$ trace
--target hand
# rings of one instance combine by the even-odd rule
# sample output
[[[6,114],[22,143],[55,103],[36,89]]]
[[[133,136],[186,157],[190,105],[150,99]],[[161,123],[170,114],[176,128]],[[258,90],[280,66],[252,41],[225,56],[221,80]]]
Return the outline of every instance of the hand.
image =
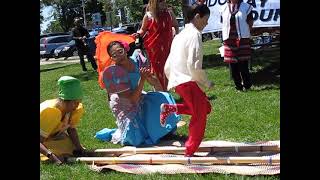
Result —
[[[140,33],[136,32],[137,33],[133,33],[132,36],[136,37],[134,38],[139,38],[140,35],[141,37]]]
[[[151,70],[148,68],[142,67],[144,68],[140,68],[140,71],[141,79],[145,80],[146,79],[152,75]]]

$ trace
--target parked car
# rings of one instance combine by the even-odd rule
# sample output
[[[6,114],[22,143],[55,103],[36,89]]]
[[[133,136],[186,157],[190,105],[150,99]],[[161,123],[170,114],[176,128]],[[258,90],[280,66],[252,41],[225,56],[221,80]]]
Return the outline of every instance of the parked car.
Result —
[[[184,19],[180,17],[175,18],[177,19],[179,27],[179,32],[180,32],[184,29],[185,23],[184,24]]]
[[[40,39],[46,37],[54,36],[67,35],[71,35],[71,32],[62,32],[58,33],[52,33],[42,34],[40,35]]]
[[[105,31],[111,31],[112,28],[109,26],[106,26],[102,27]]]
[[[90,32],[89,31],[90,37],[95,37],[96,36],[101,32],[105,31],[105,29],[101,28],[96,28],[92,29]]]
[[[68,44],[60,46],[54,50],[54,54],[55,58],[65,57],[65,59],[72,56],[77,56],[78,54],[77,47],[76,49],[75,41],[73,40],[71,40]],[[95,55],[96,45],[94,41],[95,41],[95,37],[91,37],[87,39],[87,43],[89,47],[90,52],[94,55]]]
[[[40,58],[46,58],[47,60],[50,58],[54,57],[54,51],[57,47],[68,44],[72,39],[71,35],[58,35],[60,36],[55,36],[45,37],[40,39]]]
[[[123,25],[120,27],[114,28],[113,27],[112,32],[126,34],[132,34],[136,32],[138,27],[136,24],[126,24],[128,25]]]
[[[69,57],[73,56],[77,56],[78,54],[77,48],[76,48],[75,44],[75,40],[71,40],[68,44],[60,46],[54,50],[54,54],[55,58],[65,57],[66,60]]]

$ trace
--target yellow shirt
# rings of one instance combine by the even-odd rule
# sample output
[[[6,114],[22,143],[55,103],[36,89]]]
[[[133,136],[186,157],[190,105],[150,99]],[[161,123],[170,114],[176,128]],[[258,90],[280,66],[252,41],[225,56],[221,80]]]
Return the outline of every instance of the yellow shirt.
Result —
[[[57,99],[53,99],[51,100],[47,100],[41,103],[40,106],[40,135],[46,138],[47,138],[59,132],[63,131],[66,127],[66,125],[69,127],[75,128],[79,123],[84,111],[82,103],[79,103],[79,105],[75,111],[72,112],[68,118],[67,114],[66,117],[68,119],[62,120],[62,112],[57,108],[55,106]],[[69,119],[70,116],[70,120],[69,122]]]

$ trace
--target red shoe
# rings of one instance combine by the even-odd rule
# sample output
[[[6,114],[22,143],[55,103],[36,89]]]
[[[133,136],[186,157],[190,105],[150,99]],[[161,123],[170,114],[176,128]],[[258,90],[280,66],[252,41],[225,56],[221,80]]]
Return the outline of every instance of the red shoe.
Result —
[[[162,103],[164,104],[161,104],[160,109],[160,123],[162,127],[165,127],[166,122],[166,118],[172,113],[177,111],[177,109],[175,105],[166,104]]]

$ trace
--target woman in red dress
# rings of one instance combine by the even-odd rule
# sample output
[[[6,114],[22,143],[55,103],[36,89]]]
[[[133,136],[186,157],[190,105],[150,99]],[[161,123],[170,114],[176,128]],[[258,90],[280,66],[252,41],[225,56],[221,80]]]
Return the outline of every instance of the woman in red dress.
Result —
[[[142,21],[142,25],[141,29],[137,33],[141,36],[145,35],[144,42],[144,46],[146,49],[148,57],[151,63],[151,67],[152,73],[154,73],[161,84],[161,88],[159,87],[154,90],[160,91],[166,91],[167,87],[168,80],[164,74],[164,66],[167,58],[169,54],[171,45],[173,38],[173,33],[172,28],[173,26],[178,34],[178,23],[174,14],[171,8],[168,8],[165,0],[149,0],[146,12]]]

